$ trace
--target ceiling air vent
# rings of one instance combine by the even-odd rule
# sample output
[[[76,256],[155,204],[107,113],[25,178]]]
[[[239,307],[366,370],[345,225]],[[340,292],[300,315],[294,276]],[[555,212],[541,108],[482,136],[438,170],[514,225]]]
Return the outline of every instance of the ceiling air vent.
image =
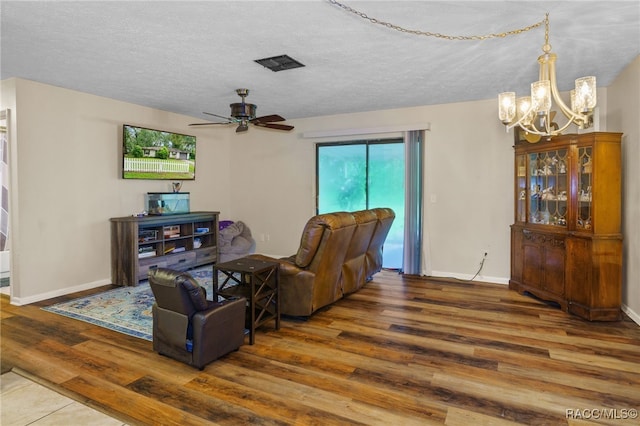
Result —
[[[259,64],[275,72],[291,69],[302,67],[304,67],[304,65],[296,60],[287,55],[282,55],[256,60],[254,61]]]

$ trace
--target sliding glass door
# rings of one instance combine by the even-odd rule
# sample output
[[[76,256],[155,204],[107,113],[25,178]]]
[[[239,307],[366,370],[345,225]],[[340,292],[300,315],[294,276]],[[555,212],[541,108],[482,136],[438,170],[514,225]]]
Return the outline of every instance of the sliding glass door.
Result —
[[[317,210],[319,214],[336,211],[353,211],[378,207],[390,207],[395,211],[396,217],[384,245],[383,268],[402,269],[404,230],[404,148],[402,139],[388,139],[338,143],[318,144],[316,148],[317,174]]]

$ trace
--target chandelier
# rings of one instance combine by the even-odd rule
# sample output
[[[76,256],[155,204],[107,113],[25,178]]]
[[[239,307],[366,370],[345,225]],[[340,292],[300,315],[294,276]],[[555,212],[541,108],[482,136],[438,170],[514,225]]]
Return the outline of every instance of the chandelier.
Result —
[[[540,67],[539,72],[539,81],[531,84],[531,96],[516,98],[515,92],[507,92],[499,94],[499,118],[505,125],[507,131],[517,126],[523,130],[525,138],[530,142],[538,142],[543,136],[548,138],[560,134],[572,124],[576,125],[581,129],[592,127],[594,110],[596,103],[596,77],[583,77],[575,80],[575,89],[571,91],[571,109],[564,103],[559,94],[556,81],[555,62],[557,58],[556,54],[551,53],[551,46],[549,42],[549,12],[543,20],[526,27],[503,32],[480,35],[450,35],[426,31],[405,28],[387,21],[371,17],[364,13],[341,3],[336,0],[326,0],[331,4],[370,22],[402,33],[420,36],[433,37],[453,41],[481,41],[519,35],[541,26],[545,25],[545,43],[542,48],[544,53],[538,59]],[[552,98],[569,121],[560,128],[554,121],[556,111],[552,111]]]
[[[517,126],[524,130],[526,139],[530,142],[537,142],[543,137],[549,137],[561,134],[569,125],[574,124],[581,129],[589,128],[593,123],[593,114],[596,103],[596,78],[592,76],[575,79],[575,89],[570,91],[571,106],[570,108],[564,103],[559,94],[556,81],[555,63],[557,58],[556,54],[551,53],[551,46],[549,42],[549,14],[547,13],[544,20],[545,28],[545,43],[542,48],[544,53],[538,58],[539,67],[539,80],[531,84],[531,96],[516,98],[515,92],[508,92],[500,93],[498,97],[499,107],[499,118],[506,127],[507,131]],[[566,124],[559,128],[557,124],[553,122],[555,111],[551,111],[552,105],[552,98],[568,120]]]

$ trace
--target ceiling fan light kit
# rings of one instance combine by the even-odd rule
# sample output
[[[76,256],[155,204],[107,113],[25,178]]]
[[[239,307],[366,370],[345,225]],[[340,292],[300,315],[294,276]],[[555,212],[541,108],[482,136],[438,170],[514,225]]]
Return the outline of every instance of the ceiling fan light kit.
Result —
[[[239,103],[234,103],[230,104],[231,112],[230,117],[223,116],[207,112],[202,113],[227,120],[226,122],[215,122],[193,123],[189,126],[225,125],[228,124],[239,124],[236,128],[236,133],[244,132],[248,130],[249,124],[253,124],[258,127],[268,128],[275,130],[290,131],[294,129],[294,126],[283,124],[276,124],[285,120],[284,118],[276,114],[260,117],[256,117],[257,106],[254,104],[246,103],[245,100],[249,93],[249,89],[244,88],[236,89],[236,93],[241,97],[242,101]]]

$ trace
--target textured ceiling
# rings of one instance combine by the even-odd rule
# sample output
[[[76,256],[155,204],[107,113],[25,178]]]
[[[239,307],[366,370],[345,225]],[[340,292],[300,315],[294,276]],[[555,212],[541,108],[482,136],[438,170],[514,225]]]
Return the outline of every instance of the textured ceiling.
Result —
[[[1,79],[18,77],[195,117],[207,121],[204,111],[228,116],[230,103],[239,101],[234,89],[244,87],[251,89],[248,101],[258,105],[258,115],[278,113],[289,119],[434,104],[489,99],[508,89],[521,94],[529,93],[529,84],[537,78],[537,61],[544,39],[543,26],[513,37],[475,41],[456,41],[407,34],[374,24],[327,1],[123,1],[26,2],[1,0]],[[528,26],[544,19],[545,12],[550,12],[550,42],[557,56],[558,84],[561,91],[572,89],[574,78],[595,74],[599,86],[608,86],[625,66],[640,54],[640,1],[516,1],[504,2],[472,1],[343,1],[371,17],[410,29],[453,35],[478,35],[497,33]],[[273,72],[253,62],[258,58],[287,54],[306,65],[302,68]]]

